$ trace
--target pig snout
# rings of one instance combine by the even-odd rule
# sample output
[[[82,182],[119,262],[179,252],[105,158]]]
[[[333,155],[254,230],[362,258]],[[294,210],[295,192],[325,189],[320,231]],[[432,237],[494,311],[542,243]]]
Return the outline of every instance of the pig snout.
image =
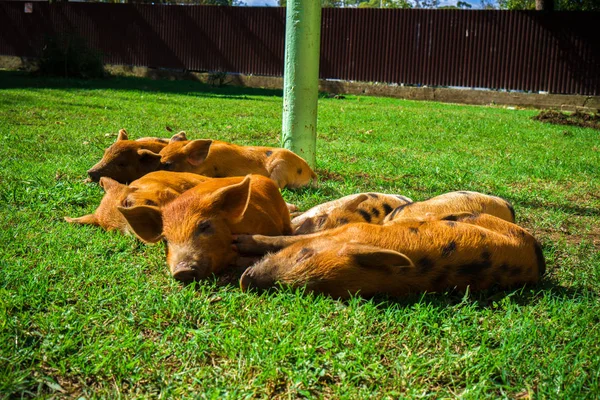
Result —
[[[97,183],[102,176],[102,171],[99,169],[93,168],[89,170],[88,169],[87,173],[91,180]]]
[[[275,287],[275,281],[270,276],[263,274],[257,273],[257,268],[251,267],[246,269],[240,279],[240,287],[242,291],[254,290],[261,291],[269,289]]]
[[[206,278],[208,269],[205,265],[201,265],[199,262],[191,261],[180,261],[175,267],[173,272],[173,276],[175,279],[184,283],[188,283]]]

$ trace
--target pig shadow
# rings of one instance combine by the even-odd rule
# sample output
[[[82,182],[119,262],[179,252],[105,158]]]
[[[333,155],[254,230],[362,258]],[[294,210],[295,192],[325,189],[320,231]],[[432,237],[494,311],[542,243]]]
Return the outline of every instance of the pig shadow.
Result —
[[[444,293],[421,293],[399,298],[395,298],[387,296],[376,296],[364,301],[374,301],[378,309],[386,309],[393,306],[409,308],[418,303],[439,308],[455,307],[460,304],[481,309],[502,310],[505,303],[523,306],[535,304],[538,300],[549,295],[555,298],[570,299],[585,297],[590,295],[598,297],[590,288],[576,287],[566,287],[559,284],[552,278],[545,278],[536,285],[527,285],[509,289],[492,288],[474,293],[455,290],[449,290]]]
[[[420,304],[438,309],[454,307],[460,304],[482,310],[486,309],[493,310],[503,310],[507,302],[514,305],[525,306],[534,304],[544,297],[549,296],[559,299],[574,299],[591,296],[598,297],[591,289],[582,287],[566,287],[559,284],[552,278],[546,278],[535,285],[528,285],[510,289],[493,288],[478,292],[467,292],[450,289],[443,293],[417,293],[407,296],[397,298],[384,295],[380,295],[368,298],[364,298],[359,295],[354,296],[349,299],[341,300],[332,299],[346,305],[357,302],[373,302],[378,309],[388,309],[393,307],[410,308],[416,304]],[[219,288],[226,287],[239,289],[239,279],[247,267],[235,267],[221,275],[213,277],[213,281]],[[270,296],[285,293],[301,296],[324,296],[307,292],[302,288],[274,288],[264,290],[250,290],[247,295],[258,296]]]

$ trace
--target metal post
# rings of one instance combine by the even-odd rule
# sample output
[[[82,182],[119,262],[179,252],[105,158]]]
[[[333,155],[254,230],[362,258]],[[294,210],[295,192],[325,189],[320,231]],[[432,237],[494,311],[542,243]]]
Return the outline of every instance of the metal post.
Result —
[[[291,150],[306,160],[314,170],[316,162],[316,136],[317,114],[318,84],[320,46],[321,6],[319,0],[288,0],[286,14],[286,32],[283,115],[282,137],[283,147]]]

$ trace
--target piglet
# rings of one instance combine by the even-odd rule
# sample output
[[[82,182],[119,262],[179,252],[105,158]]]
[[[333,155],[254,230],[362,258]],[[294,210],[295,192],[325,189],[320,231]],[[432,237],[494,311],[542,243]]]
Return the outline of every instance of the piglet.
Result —
[[[150,172],[156,171],[160,169],[160,158],[156,153],[160,152],[168,143],[168,139],[164,139],[148,137],[142,138],[135,140],[129,140],[127,133],[124,129],[120,129],[116,142],[106,149],[101,160],[90,169],[87,172],[91,180],[97,182],[103,177],[107,177],[115,180],[120,183],[129,183],[141,177]]]
[[[233,234],[291,235],[291,229],[289,212],[276,184],[271,179],[258,175],[249,175],[245,177],[215,178],[203,183],[188,191],[161,209],[154,206],[139,206],[131,208],[119,208],[136,235],[145,242],[152,243],[164,240],[166,248],[167,263],[174,278],[184,282],[202,279],[221,272],[238,261],[238,255],[232,245]]]
[[[117,207],[134,207],[140,205],[148,205],[160,207],[175,199],[182,193],[200,183],[212,179],[197,174],[157,171],[148,174],[134,181],[129,185],[122,184],[110,178],[102,177],[99,183],[106,193],[94,213],[75,218],[65,217],[66,221],[71,223],[96,225],[108,230],[117,230],[125,234],[132,233],[128,224],[122,213],[118,211]]]
[[[440,292],[453,288],[464,290],[468,287],[473,291],[496,287],[504,288],[536,283],[545,271],[545,260],[540,246],[536,239],[524,229],[514,224],[487,214],[460,213],[448,215],[436,220],[406,219],[402,222],[386,225],[359,223],[345,225],[339,228],[312,234],[286,237],[238,236],[236,245],[240,252],[259,254],[276,250],[245,271],[240,280],[241,289],[266,289],[279,286],[304,287],[309,291],[326,294],[336,298],[346,298],[357,294],[367,297],[379,294],[399,296],[422,292]]]
[[[160,159],[163,169],[173,171],[190,172],[212,177],[222,177],[241,176],[249,174],[257,174],[269,177],[275,181],[279,188],[295,188],[316,183],[317,176],[304,159],[289,150],[281,148],[248,146],[241,146],[221,141],[205,139],[193,140],[188,140],[183,131],[172,137],[169,145],[160,151]]]
[[[396,208],[384,218],[383,224],[391,223],[408,218],[435,219],[442,215],[461,212],[484,213],[495,216],[509,222],[515,222],[515,212],[513,207],[510,202],[499,197],[471,191],[458,191],[447,193],[422,201],[404,204]]]

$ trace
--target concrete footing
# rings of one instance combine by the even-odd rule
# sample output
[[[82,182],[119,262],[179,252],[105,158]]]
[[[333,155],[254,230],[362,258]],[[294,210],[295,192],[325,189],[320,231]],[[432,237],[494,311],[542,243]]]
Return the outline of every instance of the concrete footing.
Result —
[[[320,80],[319,91],[335,94],[367,95],[399,98],[413,100],[419,100],[478,105],[492,105],[527,108],[554,109],[569,111],[600,112],[600,96],[568,95],[480,90],[465,88],[419,87],[348,81],[342,81]],[[150,68],[146,67],[117,65],[105,65],[106,71],[113,75],[143,77],[154,79],[168,79],[172,80],[187,79],[194,80],[213,85],[229,85],[282,90],[284,78],[235,74],[193,72],[189,71]],[[29,70],[35,68],[35,62],[17,57],[0,56],[0,68],[15,70]]]

